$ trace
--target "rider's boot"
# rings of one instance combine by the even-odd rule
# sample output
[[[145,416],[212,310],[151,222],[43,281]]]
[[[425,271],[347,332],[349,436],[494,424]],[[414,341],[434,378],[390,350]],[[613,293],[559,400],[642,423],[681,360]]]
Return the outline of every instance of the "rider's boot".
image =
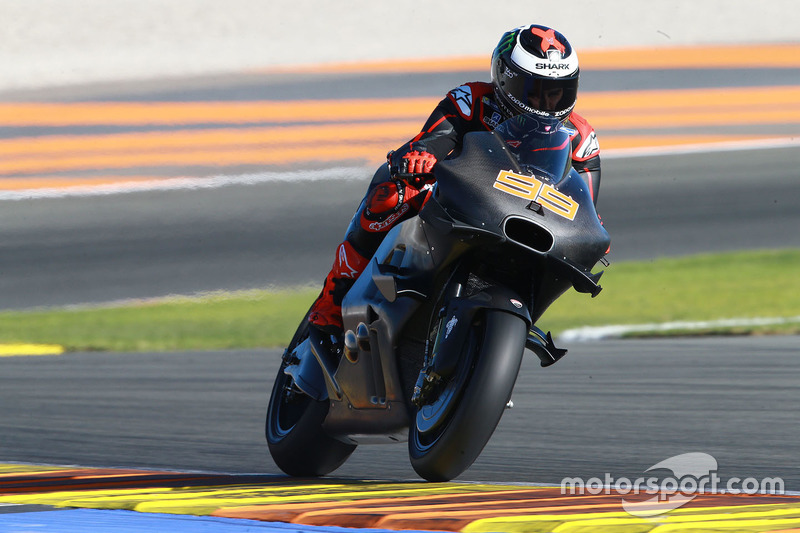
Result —
[[[341,305],[344,296],[370,261],[355,251],[351,244],[345,240],[339,247],[331,270],[327,276],[322,290],[319,296],[312,306],[308,320],[311,326],[322,333],[313,336],[325,345],[325,349],[341,356],[341,349],[343,329]]]

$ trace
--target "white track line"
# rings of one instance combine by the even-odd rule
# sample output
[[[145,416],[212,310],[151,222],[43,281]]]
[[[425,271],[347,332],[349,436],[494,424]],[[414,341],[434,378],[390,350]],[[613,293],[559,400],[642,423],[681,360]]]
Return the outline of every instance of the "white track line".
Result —
[[[654,147],[624,148],[601,150],[602,159],[617,159],[666,155],[677,155],[718,152],[741,151],[785,148],[800,146],[800,136],[796,137],[787,137],[751,140],[724,141],[711,143],[702,143]]]
[[[631,325],[614,325],[594,327],[582,327],[564,331],[558,336],[559,340],[568,342],[573,341],[591,341],[612,338],[618,338],[630,333],[652,333],[687,330],[687,331],[711,328],[720,328],[764,326],[800,323],[800,316],[791,317],[722,319],[713,321],[679,322],[673,322]]]
[[[330,180],[368,179],[368,171],[362,167],[334,167],[334,168],[296,171],[268,172],[237,175],[223,175],[208,177],[185,177],[145,180],[96,185],[86,185],[58,188],[43,188],[0,191],[0,201],[6,201],[76,197],[104,196],[140,192],[190,190],[214,189],[235,185],[251,185],[269,182],[292,182]]]

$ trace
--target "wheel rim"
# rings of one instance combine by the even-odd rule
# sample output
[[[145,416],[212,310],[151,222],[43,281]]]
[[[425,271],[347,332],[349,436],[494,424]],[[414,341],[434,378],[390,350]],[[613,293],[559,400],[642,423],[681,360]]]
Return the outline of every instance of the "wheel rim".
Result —
[[[282,372],[286,365],[282,363],[280,373],[283,377],[276,384],[276,389],[270,403],[270,412],[269,437],[272,442],[278,442],[288,435],[306,410],[311,398],[297,389],[292,378]]]

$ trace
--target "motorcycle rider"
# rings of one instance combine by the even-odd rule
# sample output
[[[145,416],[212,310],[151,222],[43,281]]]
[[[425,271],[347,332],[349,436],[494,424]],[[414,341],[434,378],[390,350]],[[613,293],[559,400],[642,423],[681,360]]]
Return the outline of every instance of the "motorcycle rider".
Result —
[[[341,305],[344,296],[366,266],[388,231],[398,223],[417,214],[427,198],[433,181],[432,170],[436,162],[459,148],[466,133],[476,131],[491,131],[507,119],[524,113],[559,118],[571,131],[573,168],[583,177],[596,204],[600,181],[599,147],[595,132],[586,120],[574,112],[579,80],[579,66],[576,52],[561,33],[542,25],[528,25],[506,32],[492,53],[491,82],[470,82],[451,90],[433,111],[419,134],[399,148],[387,154],[387,163],[378,169],[347,230],[345,240],[338,247],[332,268],[325,280],[322,291],[312,307],[308,318],[312,340],[323,345],[324,350],[337,356],[341,353],[342,318]]]

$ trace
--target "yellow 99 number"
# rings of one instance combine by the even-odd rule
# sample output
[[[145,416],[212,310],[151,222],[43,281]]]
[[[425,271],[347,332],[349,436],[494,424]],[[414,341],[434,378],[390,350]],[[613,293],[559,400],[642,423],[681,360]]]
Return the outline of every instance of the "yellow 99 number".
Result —
[[[573,221],[580,205],[569,196],[555,189],[552,185],[544,183],[533,176],[527,176],[504,170],[499,173],[493,185],[494,188],[517,197],[538,203],[544,208]]]

